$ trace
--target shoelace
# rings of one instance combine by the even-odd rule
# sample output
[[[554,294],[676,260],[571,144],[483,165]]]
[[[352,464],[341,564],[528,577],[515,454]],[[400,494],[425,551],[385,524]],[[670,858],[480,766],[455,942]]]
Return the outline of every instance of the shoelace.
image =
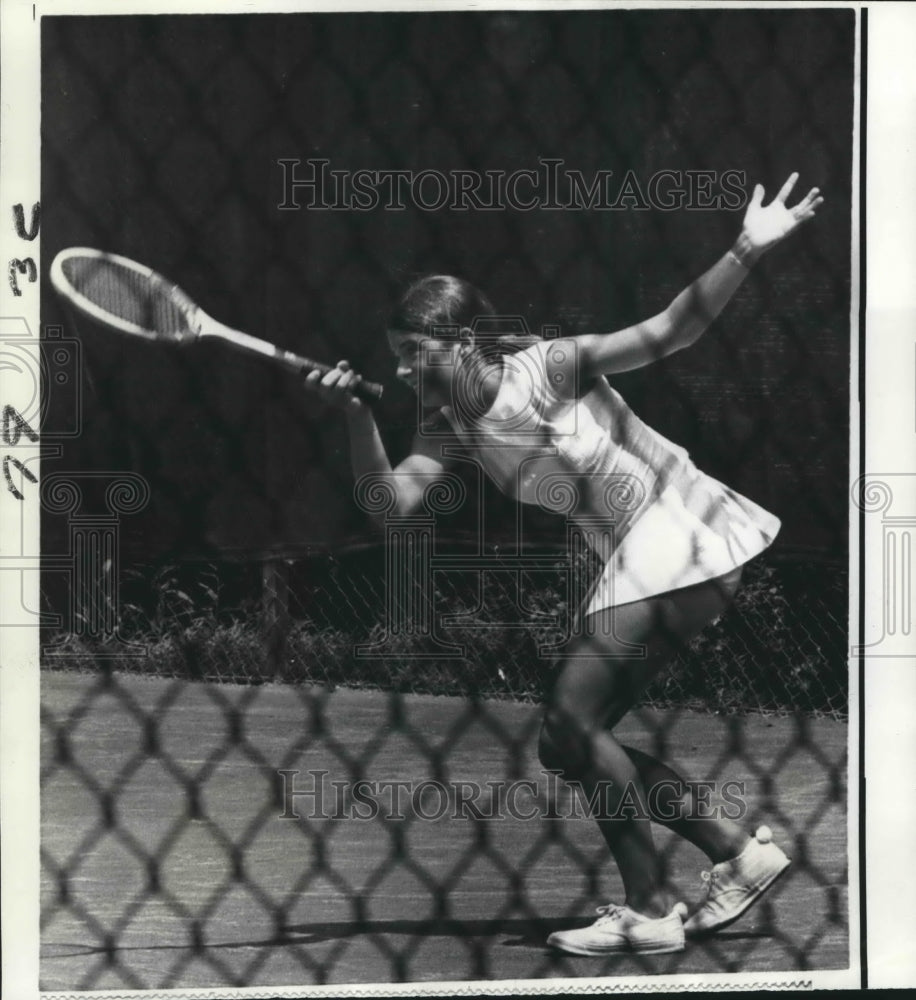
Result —
[[[701,872],[701,878],[704,883],[707,883],[707,896],[710,896],[714,893],[720,873],[714,870],[710,871],[705,870]]]
[[[599,920],[611,920],[619,918],[623,913],[624,907],[617,904],[609,904],[599,907],[595,910],[599,915]]]

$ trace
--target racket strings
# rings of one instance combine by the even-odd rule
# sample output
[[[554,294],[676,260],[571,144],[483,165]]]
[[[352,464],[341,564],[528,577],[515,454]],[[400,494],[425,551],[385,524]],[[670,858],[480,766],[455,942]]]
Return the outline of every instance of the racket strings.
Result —
[[[181,338],[191,331],[187,310],[172,297],[170,288],[156,276],[143,274],[110,260],[86,257],[70,257],[63,265],[64,275],[75,291],[111,317],[132,324],[160,337],[165,336]]]

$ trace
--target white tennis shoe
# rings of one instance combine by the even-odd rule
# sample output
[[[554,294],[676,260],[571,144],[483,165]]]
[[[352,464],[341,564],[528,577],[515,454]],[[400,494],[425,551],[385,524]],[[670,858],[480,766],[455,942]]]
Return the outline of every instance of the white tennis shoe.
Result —
[[[627,953],[658,954],[682,951],[685,946],[683,919],[688,911],[684,903],[677,903],[666,917],[653,918],[639,914],[625,906],[612,904],[598,908],[599,919],[586,928],[554,932],[547,939],[548,945],[575,955],[596,956]]]
[[[742,853],[732,860],[717,864],[709,871],[703,871],[702,876],[707,885],[707,897],[690,915],[683,926],[687,937],[698,937],[708,935],[728,926],[741,917],[763,894],[790,865],[790,859],[772,841],[772,832],[767,826],[761,826]]]

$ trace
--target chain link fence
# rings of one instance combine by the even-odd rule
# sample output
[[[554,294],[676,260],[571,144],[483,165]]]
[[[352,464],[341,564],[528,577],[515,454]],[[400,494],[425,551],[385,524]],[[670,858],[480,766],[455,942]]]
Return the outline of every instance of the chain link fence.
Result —
[[[404,284],[419,273],[460,273],[485,289],[507,314],[564,335],[618,328],[656,312],[731,244],[744,202],[730,198],[760,178],[770,191],[794,168],[830,196],[823,217],[755,270],[709,334],[691,349],[613,382],[646,422],[688,449],[698,466],[779,515],[784,527],[773,549],[748,567],[736,604],[654,683],[623,736],[717,783],[739,782],[742,823],[768,823],[795,863],[749,932],[720,936],[677,955],[577,962],[546,950],[544,940],[621,890],[589,823],[541,822],[570,808],[576,794],[536,771],[537,710],[553,675],[549,647],[568,632],[575,588],[597,570],[593,556],[570,554],[563,523],[536,510],[526,522],[539,548],[522,560],[513,548],[514,508],[492,488],[442,519],[423,589],[435,636],[393,630],[386,548],[354,499],[344,429],[290,376],[205,346],[182,352],[126,342],[66,314],[44,283],[44,335],[79,344],[78,399],[50,379],[44,431],[81,426],[43,466],[42,565],[42,977],[45,990],[563,977],[679,972],[800,971],[848,966],[846,805],[848,405],[854,14],[828,9],[64,17],[42,18],[42,256],[69,245],[95,246],[137,259],[177,281],[215,317],[309,357],[345,358],[387,388],[376,418],[392,458],[405,454],[417,425],[416,400],[393,379],[383,320]],[[458,822],[413,798],[418,786],[483,789],[531,781],[538,822],[487,817],[482,798]],[[452,202],[456,176],[523,176],[539,207]],[[691,898],[701,858],[663,831],[658,842],[676,892]],[[352,186],[356,171],[428,178],[366,205]],[[404,820],[378,809],[379,780],[410,783]],[[373,800],[353,798],[359,782],[375,782]],[[449,197],[433,204],[442,177]]]
[[[546,551],[537,557],[540,568],[520,568],[497,551],[490,554],[491,568],[437,571],[428,580],[433,617],[442,624],[434,633],[392,631],[386,594],[385,549],[371,546],[340,555],[236,564],[190,564],[128,569],[123,577],[117,626],[104,641],[75,629],[55,630],[45,649],[46,663],[58,669],[93,669],[99,656],[113,669],[156,676],[246,684],[273,681],[540,701],[547,692],[556,656],[550,651],[571,632],[571,572],[566,550]],[[645,703],[659,707],[692,706],[710,711],[807,712],[844,720],[848,714],[846,620],[848,601],[845,566],[808,560],[757,561],[749,565],[735,603],[716,624],[699,636],[647,693]],[[593,553],[584,553],[579,570],[588,581],[601,567]],[[360,655],[360,649],[376,644],[378,655]],[[468,547],[448,546],[460,558]]]

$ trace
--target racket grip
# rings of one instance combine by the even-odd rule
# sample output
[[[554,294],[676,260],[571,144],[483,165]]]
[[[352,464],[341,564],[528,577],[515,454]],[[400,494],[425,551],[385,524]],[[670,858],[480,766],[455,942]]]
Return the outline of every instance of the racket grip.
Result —
[[[361,380],[355,387],[353,392],[356,397],[370,404],[377,402],[381,399],[384,390],[382,384],[365,380]]]
[[[282,352],[278,357],[284,364],[301,374],[306,375],[313,371],[318,371],[323,375],[332,370],[332,366],[296,355],[290,352]],[[353,395],[367,403],[374,403],[379,401],[383,394],[384,388],[381,384],[362,379],[352,389]]]

